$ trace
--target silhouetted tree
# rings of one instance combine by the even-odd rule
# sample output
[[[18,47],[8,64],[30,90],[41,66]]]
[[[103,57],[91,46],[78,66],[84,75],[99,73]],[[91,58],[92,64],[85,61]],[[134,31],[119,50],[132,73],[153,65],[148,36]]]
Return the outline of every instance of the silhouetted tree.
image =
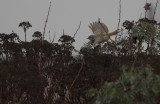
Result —
[[[38,39],[36,40],[41,40],[42,38],[42,33],[38,31],[34,32],[34,34],[32,36],[32,37]]]
[[[28,22],[30,21],[24,21],[20,23],[19,22],[19,27],[22,27],[24,31],[25,35],[25,43],[26,41],[26,30],[30,28],[28,27],[32,27],[32,25]]]

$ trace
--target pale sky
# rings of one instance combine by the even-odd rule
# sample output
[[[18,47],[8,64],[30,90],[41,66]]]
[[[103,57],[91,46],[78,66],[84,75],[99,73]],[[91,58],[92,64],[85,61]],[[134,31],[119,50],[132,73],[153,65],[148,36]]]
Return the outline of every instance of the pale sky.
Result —
[[[116,29],[118,24],[119,8],[119,0],[0,0],[0,33],[8,33],[8,34],[12,32],[12,30],[19,35],[21,40],[24,40],[24,33],[22,28],[18,26],[20,22],[24,21],[28,21],[32,24],[32,28],[30,28],[27,32],[27,39],[29,42],[32,38],[32,34],[36,31],[39,31],[43,33],[43,30],[48,10],[50,1],[52,2],[52,4],[48,22],[47,24],[46,33],[45,39],[49,40],[48,35],[49,30],[51,34],[51,38],[53,38],[54,31],[56,35],[55,42],[56,42],[62,34],[64,28],[65,34],[72,36],[75,33],[80,21],[82,22],[81,27],[77,34],[75,38],[76,42],[75,41],[74,45],[78,50],[85,42],[89,41],[86,39],[91,33],[92,35],[92,31],[88,28],[88,25],[92,22],[97,21],[99,17],[103,23],[105,23],[108,27],[110,32]],[[130,21],[139,19],[141,14],[143,18],[144,14],[144,7],[146,0],[122,0],[122,4],[121,9],[122,7],[121,16],[121,23],[122,23],[126,20],[130,20]]]

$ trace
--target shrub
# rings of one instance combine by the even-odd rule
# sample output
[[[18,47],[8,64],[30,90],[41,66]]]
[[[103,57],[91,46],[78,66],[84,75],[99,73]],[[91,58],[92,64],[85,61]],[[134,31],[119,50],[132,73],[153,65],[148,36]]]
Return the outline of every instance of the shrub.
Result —
[[[158,95],[160,92],[160,76],[157,75],[152,72],[153,69],[148,65],[146,67],[132,68],[133,69],[127,72],[126,69],[128,68],[124,67],[122,68],[123,72],[123,73],[117,81],[113,82],[105,82],[105,83],[99,90],[97,89],[90,89],[87,94],[89,97],[93,97],[95,98],[93,102],[95,103],[93,104],[156,104],[156,100],[155,99]]]

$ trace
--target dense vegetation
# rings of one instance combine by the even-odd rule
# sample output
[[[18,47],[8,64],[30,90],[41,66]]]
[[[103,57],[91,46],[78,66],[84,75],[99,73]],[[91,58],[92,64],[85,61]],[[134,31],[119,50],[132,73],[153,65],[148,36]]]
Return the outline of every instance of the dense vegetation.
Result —
[[[115,41],[110,40],[106,42],[98,44],[94,48],[91,43],[92,42],[85,43],[78,52],[78,55],[74,56],[71,54],[76,50],[73,45],[75,34],[74,37],[63,34],[57,43],[50,41],[44,40],[42,33],[38,31],[34,32],[32,41],[28,42],[26,38],[26,30],[33,26],[28,22],[22,22],[18,25],[24,30],[25,36],[25,41],[20,40],[18,35],[13,32],[10,34],[0,33],[0,104],[160,104],[160,55],[160,24],[153,20],[150,20],[146,18],[142,18],[135,22],[126,20],[123,24],[121,31],[116,37]]]
[[[82,47],[77,56],[73,57],[72,53],[75,47],[71,44],[75,41],[71,36],[66,35],[62,35],[59,40],[59,43],[48,42],[47,40],[42,40],[42,34],[37,30],[33,35],[33,39],[31,42],[21,41],[16,33],[7,34],[3,33],[0,34],[0,103],[3,104],[64,104],[122,104],[126,103],[129,104],[159,104],[160,90],[160,73],[159,69],[160,55],[160,25],[155,22],[157,21],[152,21],[146,18],[143,18],[136,22],[125,21],[123,24],[124,28],[122,32],[117,37],[116,42],[110,41],[98,45],[94,47],[88,42]]]

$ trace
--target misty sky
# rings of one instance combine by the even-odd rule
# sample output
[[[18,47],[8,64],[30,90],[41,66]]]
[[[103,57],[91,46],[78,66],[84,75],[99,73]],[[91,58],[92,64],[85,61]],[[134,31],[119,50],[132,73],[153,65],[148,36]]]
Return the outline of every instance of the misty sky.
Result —
[[[43,33],[43,30],[48,10],[50,1],[52,2],[52,5],[50,13],[49,20],[47,24],[46,33],[45,39],[49,40],[48,36],[49,30],[52,38],[54,33],[56,34],[55,42],[58,42],[57,41],[62,34],[64,28],[65,34],[72,36],[75,33],[80,21],[82,22],[82,23],[81,27],[76,36],[74,45],[78,50],[85,42],[89,41],[86,39],[91,33],[92,35],[92,31],[88,28],[88,26],[91,22],[96,21],[100,18],[101,18],[101,22],[105,23],[108,27],[110,32],[117,28],[119,15],[119,0],[4,0],[0,0],[0,33],[8,33],[8,34],[12,32],[12,30],[19,35],[21,40],[24,40],[24,33],[22,29],[23,28],[18,27],[19,23],[23,21],[28,21],[32,24],[32,28],[30,28],[27,32],[27,40],[29,41],[32,39],[32,35],[35,31],[39,31]],[[126,20],[139,20],[141,13],[143,18],[144,14],[144,7],[146,0],[122,0],[122,2],[121,23],[125,21]]]

